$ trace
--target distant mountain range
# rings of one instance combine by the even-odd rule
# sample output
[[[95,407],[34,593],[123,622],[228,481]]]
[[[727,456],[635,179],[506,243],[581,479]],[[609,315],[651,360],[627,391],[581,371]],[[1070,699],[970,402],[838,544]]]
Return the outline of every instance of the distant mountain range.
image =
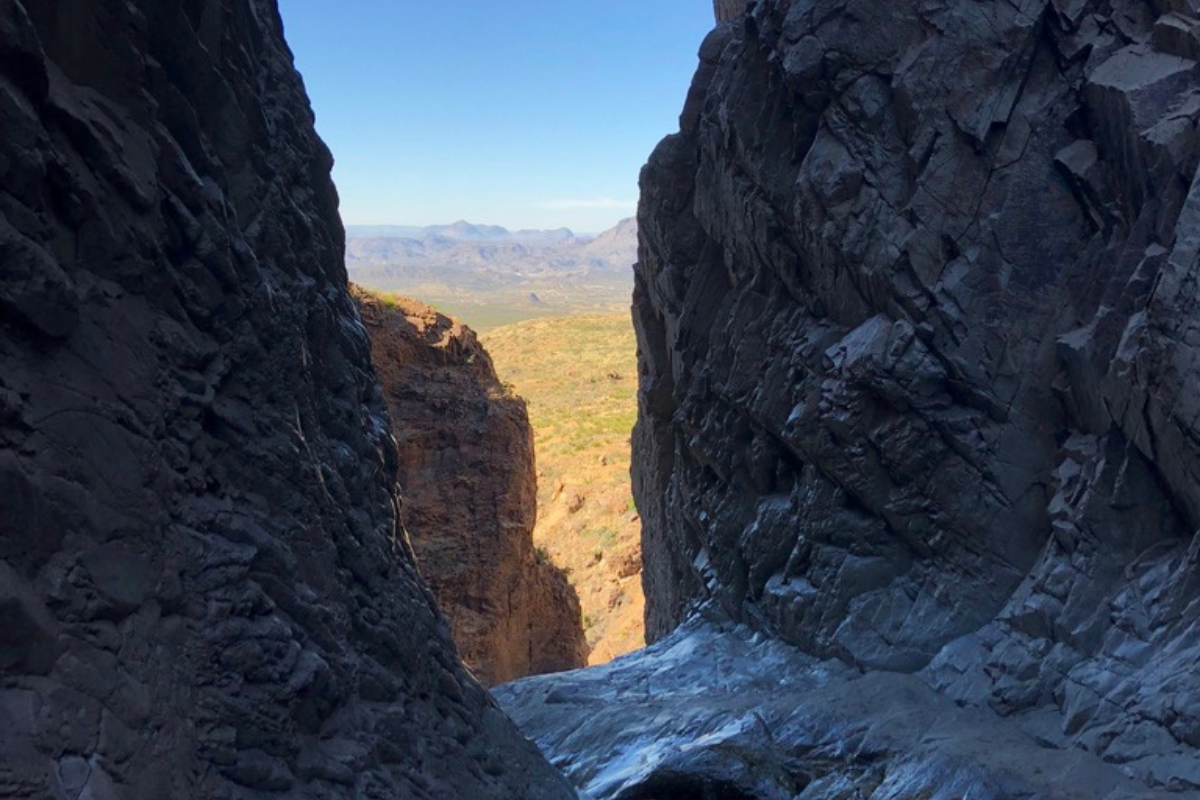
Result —
[[[378,239],[443,240],[449,242],[487,242],[510,241],[533,242],[556,242],[572,240],[578,238],[571,230],[564,228],[549,230],[525,230],[511,231],[501,226],[480,225],[461,220],[452,224],[420,227],[392,225],[346,225],[347,238],[360,239]]]
[[[490,318],[503,309],[497,322],[542,315],[628,308],[632,286],[632,265],[637,257],[637,222],[631,218],[596,236],[579,236],[567,229],[510,231],[502,227],[474,224],[463,221],[441,226],[347,226],[346,263],[352,281],[372,289],[410,295],[461,317],[479,329],[491,326],[476,311],[483,308]]]

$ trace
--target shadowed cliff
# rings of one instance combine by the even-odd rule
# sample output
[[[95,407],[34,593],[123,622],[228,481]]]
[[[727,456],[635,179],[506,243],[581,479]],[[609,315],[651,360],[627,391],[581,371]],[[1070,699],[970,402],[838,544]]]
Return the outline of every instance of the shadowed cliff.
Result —
[[[394,452],[385,405],[371,368],[367,337],[347,289],[330,156],[313,132],[312,115],[286,46],[274,0],[92,3],[6,0],[0,10],[0,569],[0,791],[4,798],[570,797],[570,792],[463,669],[398,526]]]
[[[597,797],[643,798],[666,792],[766,798],[1153,797],[1200,792],[1200,710],[1193,687],[1200,662],[1200,393],[1197,304],[1200,134],[1200,11],[1194,2],[858,2],[854,0],[762,0],[707,38],[678,132],[661,143],[643,172],[634,307],[641,361],[640,419],[634,436],[633,487],[642,516],[648,634],[659,646],[602,674],[518,685],[504,700],[549,753]],[[705,695],[660,677],[677,669],[687,651],[717,662]],[[755,654],[785,661],[788,686],[765,690]],[[586,732],[562,721],[574,714],[592,720]],[[622,734],[635,716],[649,727]]]

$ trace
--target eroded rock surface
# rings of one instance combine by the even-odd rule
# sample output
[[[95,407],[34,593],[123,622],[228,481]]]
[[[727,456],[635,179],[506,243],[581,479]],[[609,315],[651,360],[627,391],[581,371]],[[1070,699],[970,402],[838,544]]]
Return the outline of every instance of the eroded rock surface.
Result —
[[[533,437],[524,401],[508,392],[499,382],[490,357],[471,329],[417,301],[389,296],[386,300],[355,289],[371,341],[372,355],[391,414],[391,422],[399,453],[399,478],[403,496],[401,515],[420,568],[448,619],[462,657],[482,683],[490,685],[536,674],[573,669],[587,663],[579,600],[563,573],[535,552],[532,536],[537,514]]]
[[[621,800],[1004,800],[1043,798],[1057,800],[1170,800],[1181,795],[1149,787],[1125,769],[1083,749],[1045,746],[1037,733],[1016,721],[962,706],[935,692],[919,675],[881,671],[861,672],[837,660],[821,661],[773,638],[717,619],[694,618],[651,647],[605,665],[558,676],[545,676],[499,687],[495,695],[588,797]]]
[[[759,0],[747,16],[721,26],[706,41],[678,133],[662,142],[643,173],[635,315],[641,351],[641,417],[634,441],[635,494],[642,514],[649,637],[662,638],[704,601],[820,660],[835,659],[864,671],[910,675],[944,699],[1033,730],[1036,749],[1084,749],[1154,791],[1200,792],[1200,537],[1200,312],[1196,299],[1200,246],[1198,7],[1190,0],[1146,2]],[[863,787],[867,797],[908,798],[928,795]],[[898,770],[904,745],[885,755]],[[845,796],[811,789],[804,798]]]
[[[394,457],[384,400],[370,366],[367,337],[347,288],[329,155],[313,132],[312,117],[272,0],[94,2],[6,0],[0,7],[0,576],[0,798],[566,798],[572,794],[463,669],[397,526]]]

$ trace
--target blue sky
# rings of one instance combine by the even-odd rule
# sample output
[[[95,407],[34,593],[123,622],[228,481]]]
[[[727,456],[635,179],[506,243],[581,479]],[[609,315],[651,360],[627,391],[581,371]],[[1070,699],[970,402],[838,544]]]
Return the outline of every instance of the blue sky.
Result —
[[[333,150],[343,218],[347,224],[441,224],[460,219],[515,228],[569,227],[582,233],[602,230],[634,212],[638,171],[659,139],[675,130],[702,38],[713,25],[710,0],[597,0],[592,2],[467,0],[280,0],[287,36],[316,110],[318,131]]]

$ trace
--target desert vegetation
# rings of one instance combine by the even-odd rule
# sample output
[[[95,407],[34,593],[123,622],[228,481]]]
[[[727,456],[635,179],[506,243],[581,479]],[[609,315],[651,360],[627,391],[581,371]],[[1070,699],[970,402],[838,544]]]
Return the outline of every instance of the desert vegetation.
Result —
[[[610,314],[532,319],[494,330],[482,337],[501,379],[526,400],[535,434],[539,517],[534,533],[535,544],[556,564],[567,572],[579,595],[592,664],[603,663],[644,644],[642,591],[640,580],[640,521],[629,490],[629,436],[636,417],[636,344],[628,315]]]

